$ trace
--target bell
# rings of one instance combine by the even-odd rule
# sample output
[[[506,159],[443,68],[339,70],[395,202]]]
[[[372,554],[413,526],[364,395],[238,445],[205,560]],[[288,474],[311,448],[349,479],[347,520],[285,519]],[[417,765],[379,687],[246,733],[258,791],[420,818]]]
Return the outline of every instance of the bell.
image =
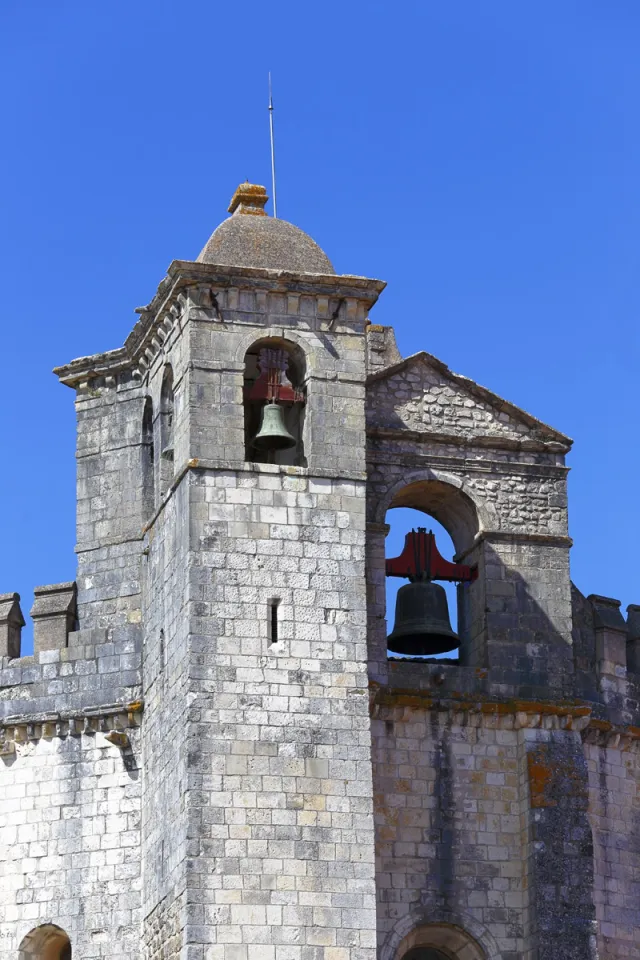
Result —
[[[283,408],[275,402],[269,402],[263,408],[260,428],[252,444],[260,450],[282,450],[296,445],[296,440],[288,431],[284,422]]]
[[[447,652],[456,649],[459,645],[459,638],[451,628],[446,593],[443,587],[433,582],[420,580],[403,585],[398,591],[396,601],[395,626],[388,638],[388,649],[393,652],[408,655],[433,655]]]

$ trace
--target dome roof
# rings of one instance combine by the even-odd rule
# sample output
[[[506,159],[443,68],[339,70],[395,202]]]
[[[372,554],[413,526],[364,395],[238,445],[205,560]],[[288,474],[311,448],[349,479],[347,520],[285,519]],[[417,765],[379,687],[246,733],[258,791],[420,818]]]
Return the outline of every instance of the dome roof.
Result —
[[[297,273],[336,274],[332,264],[320,247],[304,232],[289,222],[268,216],[264,210],[268,198],[264,187],[246,183],[240,185],[231,202],[229,212],[233,214],[217,228],[197,258],[197,262],[234,266],[282,270]]]

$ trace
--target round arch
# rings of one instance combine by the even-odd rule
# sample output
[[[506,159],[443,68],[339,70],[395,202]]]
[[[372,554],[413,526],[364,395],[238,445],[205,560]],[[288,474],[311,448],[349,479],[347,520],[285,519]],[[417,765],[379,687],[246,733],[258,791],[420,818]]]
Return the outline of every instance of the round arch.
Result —
[[[306,395],[307,377],[306,353],[297,342],[281,335],[273,337],[263,335],[250,341],[243,357],[243,395],[245,459],[250,462],[264,462],[285,465],[306,466],[305,447],[305,403],[300,401]],[[267,400],[272,396],[266,391],[271,380],[271,363],[274,376],[278,383],[290,390],[293,386],[295,394],[284,395],[278,394],[276,407],[273,411]],[[269,410],[269,428],[261,435],[267,412]],[[288,435],[286,444],[279,443],[283,433]],[[257,436],[262,436],[265,441],[259,445],[255,442]],[[277,443],[269,444],[269,438],[279,438]],[[269,368],[268,376],[264,367],[265,361]],[[254,393],[262,380],[262,389]]]
[[[307,375],[306,353],[299,343],[280,334],[276,336],[261,336],[250,341],[242,359],[245,365],[245,377],[247,373],[247,363],[250,357],[256,357],[263,348],[282,349],[287,355],[289,362],[289,367],[287,371],[287,377],[295,386],[302,387]]]
[[[306,366],[306,357],[309,350],[309,342],[299,335],[296,331],[287,329],[285,330],[281,327],[268,327],[261,331],[258,337],[255,330],[242,336],[236,347],[235,354],[235,360],[239,366],[244,364],[248,353],[256,346],[268,346],[272,344],[283,344],[287,346],[295,357],[302,359]]]
[[[54,924],[45,924],[30,931],[19,946],[18,960],[72,960],[72,951],[70,939],[63,929]]]
[[[463,930],[455,925],[440,923],[424,924],[415,929],[403,939],[396,952],[396,960],[432,960],[427,954],[433,953],[433,960],[486,960],[486,955],[478,943]]]
[[[437,958],[439,952],[448,960],[501,960],[501,954],[495,939],[477,919],[464,913],[444,911],[433,915],[424,910],[413,912],[397,921],[386,937],[379,954],[380,960],[417,960],[418,951],[431,949]]]
[[[432,516],[448,530],[457,552],[469,549],[479,532],[498,528],[498,519],[492,504],[473,495],[459,477],[441,471],[429,469],[410,473],[393,483],[379,499],[376,507],[375,522],[383,524],[388,510],[397,507],[409,507],[423,512]]]

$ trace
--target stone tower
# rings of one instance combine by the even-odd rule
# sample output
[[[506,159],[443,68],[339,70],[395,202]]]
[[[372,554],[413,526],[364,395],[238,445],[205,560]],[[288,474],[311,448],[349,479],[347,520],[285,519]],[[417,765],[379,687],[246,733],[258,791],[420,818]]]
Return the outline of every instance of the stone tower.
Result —
[[[385,284],[335,272],[324,252],[297,227],[265,215],[265,189],[243,183],[197,261],[174,261],[122,349],[74,361],[55,372],[76,391],[78,422],[77,582],[36,588],[33,610],[35,655],[20,657],[22,614],[17,593],[0,596],[0,959],[297,960],[636,960],[640,957],[640,607],[623,619],[616,600],[583,596],[570,583],[565,461],[569,439],[424,353],[402,360],[391,329],[370,324],[369,313]],[[458,587],[458,658],[389,657],[385,583],[386,514],[396,506],[411,506],[438,519],[453,536],[457,564],[472,572]]]

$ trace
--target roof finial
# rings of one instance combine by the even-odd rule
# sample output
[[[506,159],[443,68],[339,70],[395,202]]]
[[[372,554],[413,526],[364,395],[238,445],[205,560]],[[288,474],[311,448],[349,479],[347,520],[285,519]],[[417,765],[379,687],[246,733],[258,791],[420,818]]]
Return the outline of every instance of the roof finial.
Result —
[[[269,198],[264,187],[260,185],[251,184],[247,181],[238,186],[229,205],[228,212],[232,214],[248,214],[262,216],[268,216],[264,208]]]

